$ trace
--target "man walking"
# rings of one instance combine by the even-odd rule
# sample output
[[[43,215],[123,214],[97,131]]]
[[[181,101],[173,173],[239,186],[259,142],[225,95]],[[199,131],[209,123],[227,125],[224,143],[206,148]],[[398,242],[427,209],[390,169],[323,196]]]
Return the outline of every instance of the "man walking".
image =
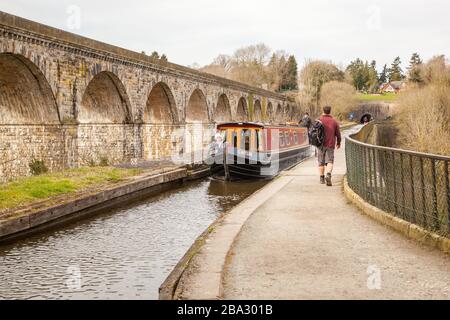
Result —
[[[334,156],[335,148],[340,149],[342,140],[341,136],[339,123],[331,116],[331,106],[327,106],[323,108],[324,114],[320,118],[324,128],[325,136],[324,142],[322,146],[318,148],[318,158],[319,164],[320,180],[321,184],[327,184],[327,186],[332,186],[332,174],[334,162]],[[326,177],[325,174],[325,169],[326,171]]]

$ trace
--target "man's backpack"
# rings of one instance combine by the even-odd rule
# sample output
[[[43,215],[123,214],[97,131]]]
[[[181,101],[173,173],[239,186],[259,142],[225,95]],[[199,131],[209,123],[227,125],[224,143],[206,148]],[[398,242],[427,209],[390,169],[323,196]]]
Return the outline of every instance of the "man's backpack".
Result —
[[[323,124],[320,120],[316,120],[318,121],[315,121],[311,128],[309,132],[310,142],[310,144],[317,147],[321,147],[323,144],[325,140],[325,129]]]

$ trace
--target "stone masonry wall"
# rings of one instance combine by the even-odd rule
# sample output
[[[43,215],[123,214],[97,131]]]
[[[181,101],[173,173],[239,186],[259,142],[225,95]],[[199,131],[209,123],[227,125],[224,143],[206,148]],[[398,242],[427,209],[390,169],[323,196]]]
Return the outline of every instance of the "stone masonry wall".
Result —
[[[134,127],[133,125],[94,125],[84,124],[78,126],[77,144],[78,160],[78,166],[86,166],[92,163],[98,164],[103,159],[112,165],[130,162],[132,159],[136,158],[135,150]]]
[[[42,160],[50,170],[55,171],[61,170],[67,168],[67,159],[65,149],[64,129],[60,126],[49,126],[41,125],[31,126],[27,125],[15,126],[0,126],[0,182],[4,182],[13,177],[28,176],[30,172],[29,164],[34,160]]]

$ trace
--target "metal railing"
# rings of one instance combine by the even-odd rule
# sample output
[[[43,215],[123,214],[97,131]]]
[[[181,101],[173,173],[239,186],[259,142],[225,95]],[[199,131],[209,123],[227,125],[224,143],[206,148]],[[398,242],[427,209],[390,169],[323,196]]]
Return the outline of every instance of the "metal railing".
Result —
[[[450,238],[450,157],[415,152],[373,145],[362,142],[370,132],[372,125],[368,125],[359,132],[347,138],[346,146],[347,177],[350,188],[365,200],[374,206],[397,217],[420,226],[428,230]]]

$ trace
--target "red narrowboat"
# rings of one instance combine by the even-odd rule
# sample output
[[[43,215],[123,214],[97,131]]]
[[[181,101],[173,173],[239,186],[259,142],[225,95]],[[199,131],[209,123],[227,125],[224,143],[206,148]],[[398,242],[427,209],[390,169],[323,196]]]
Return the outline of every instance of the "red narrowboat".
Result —
[[[218,171],[228,179],[239,178],[244,179],[273,178],[281,171],[292,167],[311,155],[311,148],[309,142],[307,129],[294,126],[267,125],[255,123],[225,123],[218,125],[215,146],[211,152],[211,168],[214,172]]]

